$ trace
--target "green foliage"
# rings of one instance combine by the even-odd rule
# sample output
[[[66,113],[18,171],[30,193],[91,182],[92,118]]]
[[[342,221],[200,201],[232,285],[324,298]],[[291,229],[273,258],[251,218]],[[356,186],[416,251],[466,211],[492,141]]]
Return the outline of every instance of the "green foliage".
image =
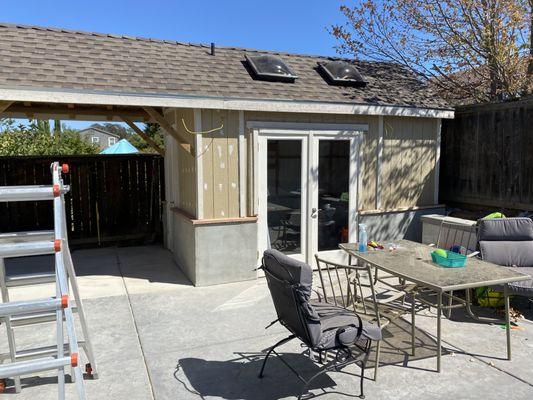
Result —
[[[144,133],[155,141],[159,146],[159,147],[164,148],[164,136],[158,124],[147,123],[143,129]],[[156,153],[156,151],[149,145],[138,135],[134,133],[131,137],[128,138],[129,142],[142,152],[145,153]]]
[[[118,135],[121,139],[125,139],[129,140],[129,139],[134,133],[129,127],[125,127],[119,124],[111,123],[94,123],[89,127],[95,128]]]
[[[0,156],[48,155],[67,155],[96,154],[100,152],[98,146],[81,139],[76,130],[63,125],[60,132],[58,129],[51,132],[49,121],[43,120],[32,120],[29,125],[20,125],[16,126],[13,120],[8,119],[6,120],[0,120]]]

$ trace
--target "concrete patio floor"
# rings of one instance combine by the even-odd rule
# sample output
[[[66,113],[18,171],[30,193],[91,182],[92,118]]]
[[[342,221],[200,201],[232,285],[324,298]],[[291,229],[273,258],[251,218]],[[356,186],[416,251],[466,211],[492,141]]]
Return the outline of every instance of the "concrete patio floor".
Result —
[[[279,360],[271,359],[262,380],[257,379],[261,351],[288,334],[278,323],[265,331],[267,325],[276,318],[264,279],[202,288],[193,287],[172,261],[171,254],[159,247],[110,248],[77,251],[73,254],[97,356],[100,379],[84,381],[89,399],[180,399],[274,399],[293,398],[299,394],[301,383]],[[509,397],[516,399],[533,399],[533,317],[528,309],[527,319],[519,324],[523,329],[512,331],[513,361],[505,361],[505,332],[500,326],[476,323],[462,317],[459,311],[452,320],[443,320],[443,338],[447,351],[443,358],[443,373],[436,373],[435,342],[436,326],[435,313],[425,312],[417,318],[417,356],[410,358],[410,325],[406,320],[390,326],[385,333],[378,382],[372,380],[373,370],[369,369],[365,387],[367,399],[498,399]],[[358,381],[359,367],[353,366],[346,370],[353,375],[332,373],[315,382],[312,388],[314,393],[325,399],[349,398],[359,395]],[[24,379],[22,392],[15,395],[10,387],[0,399],[57,399],[56,379],[51,373]],[[19,348],[53,343],[54,325],[48,325],[18,328],[17,335]],[[294,341],[281,348],[287,359],[309,377],[318,369],[303,353],[299,343]],[[24,260],[12,260],[8,265],[8,273],[23,267],[34,270],[52,266],[51,260],[43,256]],[[52,287],[37,286],[10,291],[14,300],[52,294]],[[6,335],[2,326],[0,337],[0,351],[7,351]],[[67,399],[77,398],[73,384],[67,384]]]

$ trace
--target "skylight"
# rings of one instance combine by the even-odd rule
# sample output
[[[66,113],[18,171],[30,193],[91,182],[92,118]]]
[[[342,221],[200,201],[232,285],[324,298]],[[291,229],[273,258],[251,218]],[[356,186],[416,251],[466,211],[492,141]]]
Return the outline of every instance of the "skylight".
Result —
[[[324,63],[319,63],[319,69],[326,77],[330,84],[348,86],[364,87],[367,83],[354,65],[345,61],[331,61]]]
[[[254,56],[244,55],[256,78],[264,80],[277,81],[294,81],[298,76],[278,57],[271,55],[252,55]]]

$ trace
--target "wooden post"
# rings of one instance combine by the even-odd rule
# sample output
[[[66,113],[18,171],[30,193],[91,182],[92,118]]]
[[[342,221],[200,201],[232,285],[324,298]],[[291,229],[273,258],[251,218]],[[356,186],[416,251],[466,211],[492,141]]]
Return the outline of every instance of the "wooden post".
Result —
[[[0,102],[0,114],[2,114],[4,112],[11,106],[12,102]]]

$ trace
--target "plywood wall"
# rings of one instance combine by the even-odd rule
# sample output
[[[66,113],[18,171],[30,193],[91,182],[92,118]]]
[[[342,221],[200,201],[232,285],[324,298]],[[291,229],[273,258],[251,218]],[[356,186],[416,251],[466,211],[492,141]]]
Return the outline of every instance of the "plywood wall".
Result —
[[[168,181],[173,187],[174,196],[173,201],[175,206],[196,218],[197,207],[196,186],[197,179],[196,170],[196,162],[195,157],[182,148],[171,136],[167,135],[167,145],[172,146],[172,152],[167,152],[167,156],[174,157],[170,163],[171,176]],[[194,145],[195,137],[185,131],[182,120],[185,121],[186,126],[190,129],[194,129],[194,110],[190,109],[179,109],[177,110],[168,110],[165,114],[165,118],[171,123],[174,128],[188,138],[189,144]]]
[[[243,177],[239,177],[239,111],[201,110],[200,126],[195,126],[194,110],[175,110],[172,118],[176,129],[182,130],[181,117],[185,120],[187,125],[201,131],[223,128],[201,135],[201,147],[197,151],[198,162],[201,167],[201,218],[208,219],[236,218],[240,216],[240,189],[246,191],[243,207],[251,216],[251,192],[253,188],[250,184],[253,177],[253,152],[249,138],[249,131],[243,128],[242,149],[247,162]],[[395,117],[384,117],[384,130],[383,153],[381,168],[381,210],[434,204],[436,142],[439,123],[438,119]],[[359,210],[374,210],[376,206],[377,158],[379,131],[379,118],[375,116],[302,114],[280,113],[244,112],[243,127],[249,121],[262,121],[341,124],[368,124],[369,130],[364,136],[361,151]],[[178,207],[196,217],[197,195],[196,159],[187,154],[180,147],[177,151],[178,199]],[[187,134],[194,143],[194,135]],[[239,182],[245,183],[242,189]]]
[[[382,179],[381,204],[383,209],[429,205],[435,204],[434,194],[435,188],[436,143],[439,120],[435,119],[420,118],[386,117],[384,121],[384,142],[381,175]]]
[[[201,131],[217,129],[213,132],[202,135],[202,144],[200,154],[203,172],[203,218],[208,219],[231,218],[239,217],[239,148],[238,144],[239,126],[239,113],[235,111],[202,110],[201,123]]]

